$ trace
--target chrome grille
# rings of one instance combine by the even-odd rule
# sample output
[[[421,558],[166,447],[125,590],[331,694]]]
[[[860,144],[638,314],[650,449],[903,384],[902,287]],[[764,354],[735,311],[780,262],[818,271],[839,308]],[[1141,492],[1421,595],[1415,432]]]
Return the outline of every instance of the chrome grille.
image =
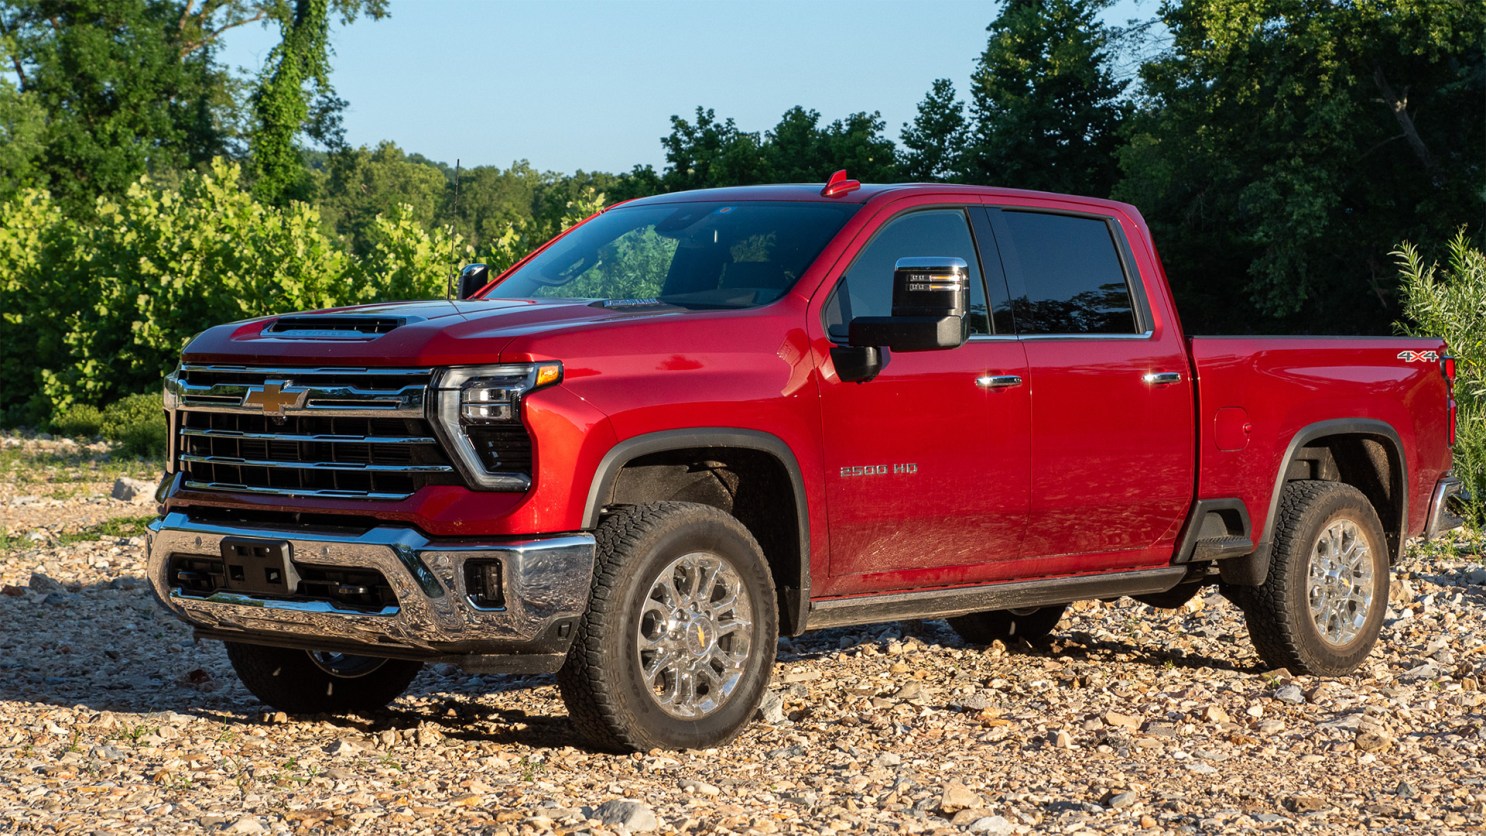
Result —
[[[428,485],[464,484],[424,416],[424,404],[432,369],[301,368],[263,368],[217,365],[184,365],[174,383],[180,406],[174,425],[178,437],[174,456],[186,489],[291,496],[400,500]]]

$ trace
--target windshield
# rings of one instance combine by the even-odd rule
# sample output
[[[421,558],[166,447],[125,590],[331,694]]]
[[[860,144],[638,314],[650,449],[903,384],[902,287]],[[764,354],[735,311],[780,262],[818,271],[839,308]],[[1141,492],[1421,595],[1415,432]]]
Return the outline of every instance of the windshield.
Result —
[[[578,227],[502,281],[484,298],[570,298],[600,300],[609,306],[671,305],[692,308],[742,308],[766,304],[783,296],[858,207],[848,204],[768,202],[700,202],[615,208]]]

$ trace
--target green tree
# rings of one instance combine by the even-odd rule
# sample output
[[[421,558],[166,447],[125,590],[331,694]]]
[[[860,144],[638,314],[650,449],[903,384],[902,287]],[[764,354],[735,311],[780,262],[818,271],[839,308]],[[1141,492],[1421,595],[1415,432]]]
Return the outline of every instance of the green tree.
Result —
[[[220,112],[230,106],[227,75],[213,65],[211,44],[190,49],[181,36],[179,7],[159,0],[11,0],[0,8],[0,34],[17,95],[0,90],[0,115],[12,140],[0,164],[46,183],[69,207],[86,209],[97,194],[118,195],[143,172],[178,169],[202,164],[224,149]]]
[[[672,131],[661,140],[668,166],[661,178],[662,187],[668,191],[763,182],[767,181],[758,134],[739,131],[733,119],[718,121],[713,110],[697,107],[694,124],[678,116],[671,116]]]
[[[819,127],[820,115],[816,110],[795,106],[785,112],[778,123],[765,135],[764,155],[769,173],[765,180],[779,182],[807,182],[822,181],[841,166],[833,164],[828,157],[824,131]]]
[[[333,148],[341,144],[340,113],[346,102],[336,97],[329,80],[330,66],[329,16],[333,5],[347,23],[363,11],[374,17],[384,17],[386,0],[292,0],[249,3],[244,0],[230,0],[219,5],[258,8],[261,14],[279,24],[283,38],[274,49],[252,101],[256,123],[250,141],[255,194],[272,203],[281,204],[289,200],[310,198],[312,180],[303,162],[297,139],[303,132]]]
[[[966,140],[966,122],[963,103],[958,97],[951,79],[936,79],[924,100],[919,104],[913,122],[904,128],[900,137],[903,148],[899,156],[899,168],[904,178],[914,181],[954,180],[960,169],[960,159]]]
[[[460,239],[413,219],[407,205],[397,205],[368,224],[365,253],[353,259],[326,232],[317,210],[299,201],[280,208],[255,200],[244,187],[239,166],[218,160],[206,174],[187,172],[169,186],[143,177],[116,199],[100,198],[87,218],[69,218],[45,190],[24,190],[0,206],[0,386],[0,408],[9,420],[37,421],[76,402],[100,407],[123,395],[156,389],[188,338],[205,326],[273,313],[357,303],[442,295],[445,280],[468,253]]]
[[[270,66],[252,100],[257,124],[250,143],[256,194],[269,202],[279,204],[295,199],[304,200],[309,196],[310,179],[301,159],[296,139],[306,124],[310,111],[310,88],[329,88],[328,0],[296,0],[292,14],[280,19],[283,38],[270,57]]]
[[[1110,0],[1010,0],[989,28],[990,37],[971,80],[972,140],[961,162],[962,176],[968,181],[1107,197],[1117,179],[1121,126],[1127,110],[1122,98],[1126,83],[1116,80],[1110,67],[1112,31],[1097,18]]]
[[[897,163],[897,149],[894,143],[883,134],[885,124],[878,112],[855,112],[840,120],[834,120],[824,131],[823,142],[826,165],[805,182],[824,182],[835,170],[846,169],[853,178],[868,182],[895,182],[901,179]]]
[[[1445,241],[1460,223],[1481,218],[1486,182],[1486,5],[1452,0],[1380,0],[1351,4],[1301,0],[1189,0],[1162,5],[1161,15],[1173,38],[1171,51],[1143,68],[1145,107],[1132,126],[1118,196],[1142,206],[1157,236],[1189,324],[1199,330],[1385,332],[1399,314],[1388,254],[1400,239]]]
[[[351,251],[359,256],[365,254],[371,245],[371,227],[378,216],[394,214],[429,228],[436,225],[438,211],[444,200],[449,183],[444,173],[432,164],[412,160],[392,142],[383,142],[374,149],[360,148],[348,149],[328,155],[325,179],[318,188],[319,196],[317,204],[325,221],[347,240]]]

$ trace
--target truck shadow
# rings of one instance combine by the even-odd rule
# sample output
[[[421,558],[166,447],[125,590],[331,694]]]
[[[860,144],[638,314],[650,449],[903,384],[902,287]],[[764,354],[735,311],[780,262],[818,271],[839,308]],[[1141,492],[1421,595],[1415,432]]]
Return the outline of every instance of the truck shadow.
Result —
[[[273,708],[263,705],[238,682],[219,642],[194,642],[191,631],[160,605],[142,578],[125,577],[89,586],[67,586],[42,578],[29,589],[8,588],[0,599],[0,700],[144,715],[170,711],[219,723],[248,725],[281,721]],[[446,666],[434,666],[418,676],[405,698],[385,710],[364,715],[320,716],[315,719],[375,738],[390,730],[398,739],[442,737],[540,747],[588,747],[574,732],[552,688],[552,676],[473,676]],[[1011,643],[1004,652],[1028,658],[1086,661],[1092,666],[1114,662],[1189,669],[1248,670],[1231,661],[1161,646],[1155,635],[1145,644],[1071,630],[1055,632],[1048,643]],[[921,621],[825,630],[779,641],[777,659],[782,662],[816,659],[873,646],[874,653],[891,656],[895,645],[916,640],[928,654],[938,647],[974,651],[942,621]]]
[[[1018,639],[1003,644],[1004,653],[1031,659],[1050,659],[1086,661],[1092,664],[1129,663],[1158,667],[1172,667],[1191,670],[1214,669],[1238,672],[1258,673],[1268,669],[1256,659],[1246,663],[1161,645],[1155,634],[1147,644],[1119,639],[1096,637],[1085,631],[1059,628],[1044,640],[1032,641]],[[869,646],[884,655],[893,655],[893,646],[910,639],[919,640],[931,653],[935,647],[963,649],[974,652],[994,652],[985,647],[965,642],[942,620],[910,621],[864,627],[825,630],[792,639],[781,639],[779,659],[785,661],[816,659]]]
[[[64,585],[43,577],[28,588],[6,587],[0,598],[0,701],[46,705],[146,716],[170,712],[234,726],[280,721],[275,709],[262,703],[240,684],[219,641],[194,641],[190,630],[160,605],[143,579],[128,576],[98,585]],[[433,666],[421,673],[405,695],[421,704],[413,708],[393,707],[364,715],[327,716],[313,718],[373,735],[389,729],[402,736],[433,725],[443,736],[516,743],[542,747],[582,745],[550,695],[532,696],[529,712],[519,697],[500,707],[478,701],[483,696],[530,692],[553,683],[552,676],[470,676],[445,666]]]

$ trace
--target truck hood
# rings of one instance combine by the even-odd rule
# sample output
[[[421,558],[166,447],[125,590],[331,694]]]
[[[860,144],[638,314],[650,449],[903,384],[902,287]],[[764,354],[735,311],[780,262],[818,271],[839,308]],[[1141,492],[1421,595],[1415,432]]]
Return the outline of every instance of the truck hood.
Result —
[[[602,328],[611,323],[692,315],[687,309],[635,300],[599,302],[565,299],[475,299],[459,301],[416,301],[366,305],[280,315],[237,322],[211,328],[194,338],[183,352],[185,362],[206,363],[365,366],[421,366],[498,363],[503,349],[516,337],[571,329]]]

